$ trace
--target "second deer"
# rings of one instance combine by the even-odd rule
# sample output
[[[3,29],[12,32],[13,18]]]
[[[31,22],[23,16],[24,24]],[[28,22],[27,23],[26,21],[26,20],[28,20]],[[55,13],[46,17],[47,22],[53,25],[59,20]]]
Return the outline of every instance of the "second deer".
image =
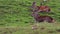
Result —
[[[33,2],[32,7],[33,10],[37,10],[36,9],[40,12],[50,12],[51,10],[49,6],[43,6],[45,5],[37,6],[36,7],[36,2]]]

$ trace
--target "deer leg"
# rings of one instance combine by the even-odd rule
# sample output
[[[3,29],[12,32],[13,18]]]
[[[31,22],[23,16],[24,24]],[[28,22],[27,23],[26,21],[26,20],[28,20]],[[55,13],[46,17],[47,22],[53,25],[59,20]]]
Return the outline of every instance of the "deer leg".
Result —
[[[54,20],[50,20],[50,21],[47,22],[49,23],[54,23]]]

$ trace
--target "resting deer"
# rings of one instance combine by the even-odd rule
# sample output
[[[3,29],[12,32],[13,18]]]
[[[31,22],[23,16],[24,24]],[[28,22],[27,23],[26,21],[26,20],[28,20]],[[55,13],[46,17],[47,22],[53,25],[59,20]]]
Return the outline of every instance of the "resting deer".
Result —
[[[34,18],[36,22],[42,22],[46,21],[50,23],[53,23],[54,21],[54,19],[52,17],[48,16],[41,16],[37,13],[39,12],[34,11],[33,10],[32,15]]]
[[[37,11],[42,12],[50,12],[51,10],[49,6],[43,6],[45,5],[37,6],[36,7],[36,2],[33,2],[32,7],[33,11],[37,9]]]

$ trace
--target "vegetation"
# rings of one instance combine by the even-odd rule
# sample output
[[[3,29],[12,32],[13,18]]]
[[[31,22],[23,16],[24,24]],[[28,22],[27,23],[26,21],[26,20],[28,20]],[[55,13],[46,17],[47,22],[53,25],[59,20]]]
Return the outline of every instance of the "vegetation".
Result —
[[[45,5],[47,5],[51,7],[51,13],[50,13],[46,14],[48,15],[52,17],[56,20],[55,23],[50,23],[44,22],[36,24],[39,25],[37,27],[39,28],[35,30],[32,30],[32,26],[36,23],[34,23],[34,19],[31,15],[31,10],[30,10],[32,3],[34,0],[0,0],[0,34],[59,34],[60,32],[57,32],[58,29],[60,29],[60,22],[59,24],[60,20],[60,3],[59,5],[60,1],[60,0],[56,1],[58,0],[50,0],[50,2]],[[38,7],[40,4],[40,0],[36,0],[37,4]],[[39,13],[42,15],[47,15],[45,14],[47,13],[41,14],[43,13]],[[43,28],[45,29],[40,29]]]

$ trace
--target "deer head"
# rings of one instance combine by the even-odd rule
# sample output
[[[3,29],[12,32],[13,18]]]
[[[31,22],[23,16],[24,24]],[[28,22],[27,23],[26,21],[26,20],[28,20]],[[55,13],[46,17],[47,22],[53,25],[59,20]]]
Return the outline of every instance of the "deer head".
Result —
[[[34,1],[32,5],[32,11],[34,11],[38,9],[37,5],[36,7],[36,2]]]
[[[36,5],[36,2],[33,2],[32,7],[33,9]]]

